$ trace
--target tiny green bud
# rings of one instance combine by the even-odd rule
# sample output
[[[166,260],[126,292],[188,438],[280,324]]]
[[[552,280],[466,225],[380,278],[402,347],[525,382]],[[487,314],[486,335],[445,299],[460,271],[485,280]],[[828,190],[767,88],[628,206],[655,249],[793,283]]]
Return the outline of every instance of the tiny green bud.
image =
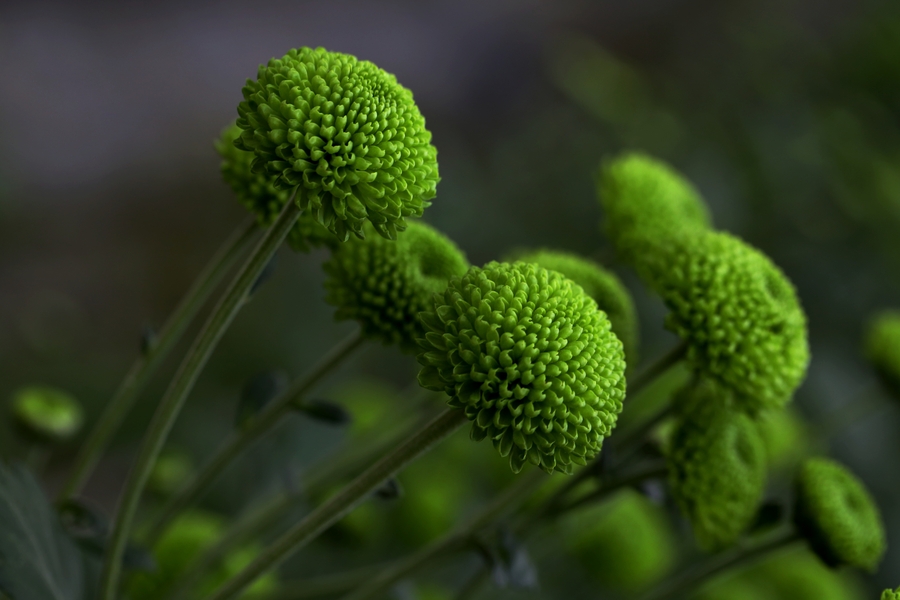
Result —
[[[13,394],[11,407],[13,420],[23,434],[41,443],[58,443],[68,440],[80,430],[83,422],[83,413],[81,405],[69,394],[61,390],[46,386],[29,386],[20,389]]]
[[[310,213],[343,242],[351,232],[362,237],[362,226],[368,219],[380,235],[393,239],[406,227],[405,217],[419,217],[435,195],[439,178],[435,147],[411,92],[398,83],[396,77],[367,61],[361,61],[351,55],[303,47],[259,67],[257,80],[248,80],[243,89],[244,100],[239,104],[237,125],[243,132],[234,142],[238,149],[255,152],[252,171],[273,176],[276,189],[298,188],[297,201],[303,211]]]
[[[735,237],[725,233],[703,232],[662,241],[641,270],[642,275],[662,298],[671,311],[666,320],[666,327],[678,335],[688,344],[688,361],[693,368],[733,391],[739,407],[752,415],[785,406],[805,376],[809,360],[806,318],[791,282],[764,254]]]
[[[668,445],[667,461],[669,468],[670,492],[681,510],[690,521],[698,544],[706,550],[718,550],[733,544],[752,523],[763,495],[766,478],[766,455],[764,446],[756,425],[748,416],[731,408],[723,390],[713,382],[706,380],[682,389],[675,401],[680,417]]]
[[[516,260],[533,263],[547,269],[559,272],[583,288],[586,293],[597,302],[599,308],[605,312],[611,323],[612,330],[622,342],[628,365],[637,365],[638,321],[633,301],[628,291],[616,275],[592,261],[573,254],[543,249],[516,256]]]
[[[799,531],[805,536],[811,547],[825,564],[833,567],[849,565],[873,572],[882,559],[886,546],[884,526],[877,506],[861,481],[839,463],[825,458],[813,458],[807,460],[801,467],[796,480],[796,506],[794,519]]]
[[[887,311],[878,315],[871,320],[868,326],[865,338],[865,356],[875,368],[889,390],[900,399],[900,311]]]
[[[377,236],[368,236],[364,239],[353,239],[335,249],[331,257],[323,266],[328,277],[325,283],[327,302],[337,308],[335,315],[337,320],[356,319],[367,337],[379,340],[386,344],[397,344],[405,351],[415,351],[416,340],[425,334],[417,315],[431,306],[432,294],[444,292],[449,280],[466,272],[469,265],[464,255],[451,240],[430,226],[420,222],[414,222],[394,241]]]
[[[621,257],[634,266],[638,265],[648,250],[656,241],[690,232],[707,230],[712,226],[708,210],[696,189],[681,175],[663,162],[640,153],[628,153],[606,162],[602,166],[598,181],[598,191],[601,204],[605,212],[605,231]]]
[[[419,316],[426,329],[421,345],[419,382],[425,388],[448,393],[450,406],[463,409],[472,423],[471,437],[477,441],[488,437],[501,455],[508,458],[515,473],[529,462],[547,471],[571,472],[573,465],[584,465],[599,453],[603,439],[611,433],[621,412],[625,389],[623,344],[611,330],[609,319],[580,287],[561,274],[529,263],[491,263],[482,268],[472,267],[463,276],[452,279],[444,293],[435,295],[433,306]]]
[[[194,466],[190,456],[183,452],[169,449],[162,452],[156,462],[151,472],[147,486],[150,491],[165,497],[174,494],[184,485],[193,472]]]
[[[222,159],[221,168],[222,177],[232,190],[241,204],[254,215],[261,226],[271,225],[280,213],[291,194],[291,189],[277,189],[274,184],[275,177],[264,172],[255,172],[250,168],[256,154],[236,148],[234,142],[241,134],[242,130],[234,124],[224,130],[215,146]],[[336,237],[316,220],[315,214],[304,211],[288,234],[287,240],[290,246],[298,252],[307,252],[314,247],[333,247],[339,243]]]

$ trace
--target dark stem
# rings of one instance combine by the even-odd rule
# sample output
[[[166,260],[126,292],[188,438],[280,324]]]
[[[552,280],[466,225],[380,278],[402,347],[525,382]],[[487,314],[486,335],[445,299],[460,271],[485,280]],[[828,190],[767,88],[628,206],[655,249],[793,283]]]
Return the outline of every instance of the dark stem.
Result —
[[[312,388],[350,356],[364,341],[362,334],[357,331],[346,338],[329,351],[308,373],[294,381],[288,389],[271,402],[242,429],[234,434],[220,448],[212,458],[184,487],[167,502],[157,519],[151,525],[146,543],[152,547],[172,522],[182,511],[200,498],[226,467],[250,445],[268,432],[298,405]]]
[[[686,342],[682,341],[663,356],[642,371],[628,382],[627,389],[627,398],[635,396],[656,379],[682,360],[687,354],[688,346]]]
[[[254,561],[210,596],[209,600],[229,600],[236,597],[259,577],[282,562],[291,554],[307,544],[350,512],[388,479],[449,435],[468,421],[463,411],[456,409],[449,409],[440,415],[428,425],[387,454],[262,551]]]
[[[88,479],[112,437],[157,368],[180,340],[187,327],[193,320],[212,292],[235,262],[258,229],[254,219],[250,218],[236,230],[216,253],[176,308],[153,342],[133,364],[80,449],[70,473],[57,497],[58,504],[78,495]]]
[[[748,565],[768,554],[803,540],[801,536],[793,530],[788,530],[774,536],[768,540],[749,547],[741,548],[736,548],[732,551],[713,556],[692,568],[682,572],[643,596],[639,600],[663,600],[688,597],[691,592],[716,575],[726,570]]]
[[[411,555],[394,563],[358,589],[344,596],[341,600],[362,600],[376,597],[396,583],[436,557],[466,547],[479,530],[491,524],[503,514],[525,501],[534,490],[546,481],[546,474],[533,468],[526,474],[521,476],[511,485],[463,525],[443,536]]]
[[[128,476],[113,524],[100,579],[100,600],[115,600],[122,568],[122,560],[141,497],[155,462],[186,399],[221,338],[246,300],[250,290],[300,215],[300,210],[292,195],[277,219],[262,238],[207,319],[187,353],[157,408],[144,437],[136,460]]]

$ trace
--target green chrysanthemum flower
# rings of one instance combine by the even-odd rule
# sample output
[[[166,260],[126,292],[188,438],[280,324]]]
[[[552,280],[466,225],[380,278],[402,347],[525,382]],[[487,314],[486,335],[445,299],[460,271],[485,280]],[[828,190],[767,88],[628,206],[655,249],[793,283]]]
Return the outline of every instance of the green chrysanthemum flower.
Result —
[[[664,241],[642,270],[642,275],[661,296],[671,311],[665,325],[688,344],[688,360],[694,369],[714,379],[735,392],[738,405],[751,414],[784,406],[804,378],[809,360],[806,319],[792,284],[766,256],[737,238],[725,233],[705,232]]]
[[[763,494],[766,477],[766,451],[756,425],[748,416],[732,409],[722,396],[725,392],[712,382],[703,381],[686,388],[675,398],[679,410],[679,421],[669,440],[667,459],[671,494],[684,514],[688,517],[699,545],[706,550],[718,550],[734,543],[752,522]]]
[[[491,263],[482,268],[472,267],[464,276],[452,280],[444,294],[435,296],[433,308],[420,315],[427,332],[421,344],[419,381],[424,388],[448,393],[451,406],[464,409],[472,424],[471,437],[477,441],[488,436],[502,456],[508,456],[512,470],[518,473],[527,461],[548,471],[571,472],[573,463],[583,465],[598,454],[603,440],[615,426],[625,393],[624,355],[620,341],[611,330],[608,318],[581,288],[561,274],[529,263]]]
[[[882,593],[881,600],[900,600],[900,586],[895,590],[887,589]]]
[[[277,218],[291,194],[290,189],[277,189],[274,184],[275,177],[263,172],[252,172],[251,164],[255,157],[254,153],[241,150],[235,147],[234,142],[241,134],[242,130],[233,124],[224,130],[221,137],[216,143],[216,148],[222,158],[221,170],[224,181],[229,185],[242,205],[256,216],[259,225],[268,226]],[[335,246],[338,242],[337,238],[316,220],[315,215],[311,212],[303,212],[288,235],[287,241],[295,251],[308,252],[310,247]]]
[[[712,226],[708,210],[696,189],[684,178],[665,163],[640,153],[629,153],[603,163],[598,182],[598,191],[601,204],[605,212],[605,231],[621,257],[632,265],[639,264],[652,245],[659,240],[690,232],[707,230]]]
[[[25,434],[42,443],[62,442],[69,439],[79,431],[83,422],[83,413],[81,405],[69,394],[61,390],[46,386],[31,386],[22,388],[15,392],[12,398],[12,415],[15,425]]]
[[[600,309],[606,313],[611,323],[612,330],[622,342],[628,365],[637,364],[638,321],[633,301],[629,293],[617,276],[594,262],[574,254],[547,250],[539,250],[516,256],[516,260],[533,263],[545,268],[559,272],[583,288],[586,293],[596,301]]]
[[[671,570],[676,558],[676,538],[663,511],[637,492],[626,491],[610,501],[574,513],[563,522],[563,530],[566,535],[565,543],[568,550],[585,568],[588,573],[600,583],[611,588],[625,592],[635,592],[645,589],[659,580]]]
[[[803,463],[797,478],[797,494],[795,516],[796,525],[819,557],[829,566],[849,565],[872,571],[877,567],[885,551],[886,545],[884,528],[878,508],[862,483],[843,466],[829,459],[813,458]]]
[[[396,343],[409,352],[415,349],[416,340],[425,334],[417,315],[431,306],[433,294],[444,292],[449,280],[465,273],[469,265],[464,255],[450,239],[424,223],[414,221],[394,242],[378,236],[368,236],[364,239],[354,239],[336,248],[331,257],[323,266],[329,278],[325,282],[327,302],[336,307],[336,319],[352,319],[359,322],[365,335],[388,344]]]
[[[252,170],[276,176],[275,185],[281,189],[298,188],[297,202],[304,211],[309,211],[343,242],[351,232],[361,237],[364,221],[369,220],[380,235],[393,239],[405,226],[405,217],[420,216],[435,195],[439,179],[435,147],[410,91],[399,84],[395,77],[367,61],[361,61],[350,55],[303,47],[291,50],[282,59],[273,59],[259,69],[257,81],[249,80],[243,89],[244,100],[239,104],[237,126],[244,131],[234,144],[241,150],[256,152]]]
[[[865,340],[865,351],[866,357],[876,369],[888,388],[900,398],[900,312],[894,311],[887,311],[876,316],[869,324]]]

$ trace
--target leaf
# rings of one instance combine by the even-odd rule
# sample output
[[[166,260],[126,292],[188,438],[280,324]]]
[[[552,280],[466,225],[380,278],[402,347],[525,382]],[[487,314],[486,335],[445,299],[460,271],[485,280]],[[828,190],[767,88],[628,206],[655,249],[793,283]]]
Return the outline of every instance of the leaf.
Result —
[[[14,600],[80,600],[84,598],[85,578],[83,558],[75,544],[65,533],[57,517],[31,473],[21,465],[6,465],[0,461],[0,590]]]

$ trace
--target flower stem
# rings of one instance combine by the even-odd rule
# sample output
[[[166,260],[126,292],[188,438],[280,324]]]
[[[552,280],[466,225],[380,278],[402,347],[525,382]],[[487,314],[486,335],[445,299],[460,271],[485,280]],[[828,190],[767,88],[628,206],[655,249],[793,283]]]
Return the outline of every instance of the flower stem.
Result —
[[[803,540],[801,536],[795,530],[789,529],[765,541],[749,547],[736,548],[732,551],[716,555],[690,569],[682,571],[678,575],[662,584],[643,596],[639,600],[664,600],[672,598],[682,598],[689,597],[689,593],[716,575],[723,571],[752,563],[768,554]]]
[[[241,543],[268,530],[304,497],[309,497],[322,488],[356,475],[367,466],[373,454],[380,454],[400,441],[411,419],[418,429],[431,421],[435,414],[421,415],[423,408],[433,409],[433,398],[428,397],[434,393],[419,387],[419,392],[411,400],[400,405],[401,413],[379,428],[379,435],[351,447],[349,452],[340,454],[333,460],[327,461],[304,476],[303,490],[281,492],[238,518],[216,542],[192,563],[171,594],[171,600],[185,600],[200,580],[224,559],[228,552]],[[351,584],[334,593],[342,593],[351,590],[356,584]],[[412,407],[417,414],[413,418],[409,411]]]
[[[186,355],[156,410],[145,435],[137,459],[129,474],[112,529],[101,575],[100,600],[115,600],[122,567],[122,559],[139,502],[152,468],[183,405],[196,380],[222,336],[247,298],[249,291],[300,215],[300,210],[292,195],[277,219],[265,234],[207,319],[205,324]]]
[[[506,511],[525,501],[534,490],[546,481],[546,475],[537,469],[533,469],[522,476],[466,523],[418,551],[382,570],[366,584],[349,594],[343,596],[341,600],[363,600],[375,597],[386,590],[391,586],[437,556],[465,547],[478,530],[490,524]]]
[[[151,548],[175,518],[186,508],[199,499],[225,468],[250,445],[269,431],[299,404],[310,390],[344,361],[361,345],[364,339],[360,331],[356,331],[334,347],[307,373],[293,382],[285,391],[272,401],[242,429],[234,433],[222,446],[208,463],[176,494],[167,503],[149,529],[149,536],[145,541]]]
[[[114,433],[157,368],[181,338],[185,330],[257,231],[255,220],[251,218],[236,230],[216,253],[178,305],[152,343],[133,364],[80,449],[70,473],[57,497],[57,504],[78,495],[87,481]]]
[[[456,430],[467,421],[464,411],[456,409],[448,409],[421,430],[395,448],[293,527],[262,551],[255,560],[235,577],[227,582],[211,596],[208,600],[229,600],[236,597],[266,571],[277,566],[292,553],[308,543],[347,514],[390,477]]]

